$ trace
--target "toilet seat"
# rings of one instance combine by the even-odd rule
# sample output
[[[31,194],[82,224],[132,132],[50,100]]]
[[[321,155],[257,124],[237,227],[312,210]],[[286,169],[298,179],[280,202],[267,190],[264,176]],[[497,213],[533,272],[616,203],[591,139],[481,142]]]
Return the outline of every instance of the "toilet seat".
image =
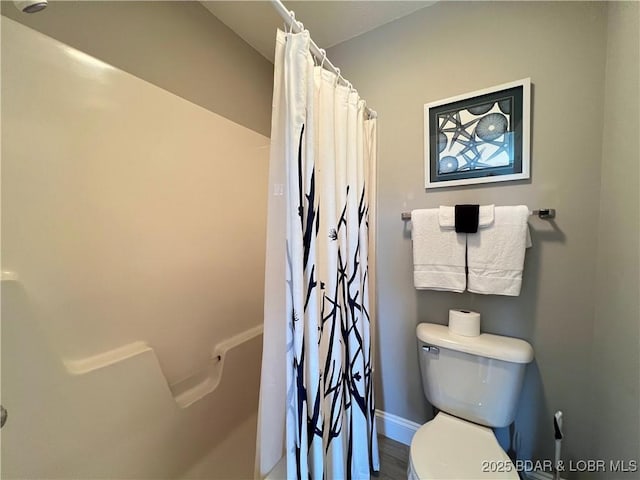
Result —
[[[499,444],[491,429],[465,421],[440,411],[435,418],[418,429],[413,438],[410,449],[410,462],[408,476],[410,480],[435,480],[446,479],[467,480],[503,479],[518,480],[519,477],[514,465]]]

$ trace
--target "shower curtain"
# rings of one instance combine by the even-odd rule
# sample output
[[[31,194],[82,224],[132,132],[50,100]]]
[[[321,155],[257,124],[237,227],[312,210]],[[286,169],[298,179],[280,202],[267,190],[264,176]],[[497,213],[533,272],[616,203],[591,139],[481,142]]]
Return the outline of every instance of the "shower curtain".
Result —
[[[353,89],[338,84],[336,75],[314,64],[309,48],[309,32],[295,34],[278,32],[275,59],[268,217],[264,339],[256,465],[256,477],[263,478],[286,452],[287,479],[369,479],[371,472],[379,470],[372,373],[370,276],[368,263],[370,198],[375,180],[376,120],[365,118],[365,103]]]

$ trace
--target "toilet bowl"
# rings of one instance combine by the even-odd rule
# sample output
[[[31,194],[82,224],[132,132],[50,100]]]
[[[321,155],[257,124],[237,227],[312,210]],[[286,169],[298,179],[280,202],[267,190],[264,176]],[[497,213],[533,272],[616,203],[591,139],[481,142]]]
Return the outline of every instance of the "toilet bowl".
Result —
[[[499,444],[491,429],[459,419],[440,411],[435,418],[418,429],[411,443],[408,479],[413,480],[433,480],[437,479],[468,480],[493,479],[519,479],[514,465]]]
[[[424,323],[417,326],[420,368],[424,393],[431,404],[440,410],[435,418],[418,429],[411,442],[408,476],[409,480],[429,480],[452,479],[462,480],[497,479],[520,479],[515,467],[498,442],[491,429],[509,426],[514,419],[524,377],[525,366],[533,360],[533,348],[523,340],[488,334],[469,337],[452,333],[447,326]]]

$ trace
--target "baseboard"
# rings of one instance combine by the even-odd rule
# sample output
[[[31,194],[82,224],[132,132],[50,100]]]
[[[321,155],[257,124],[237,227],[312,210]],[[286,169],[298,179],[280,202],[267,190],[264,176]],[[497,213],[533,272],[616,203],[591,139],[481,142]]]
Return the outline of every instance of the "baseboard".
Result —
[[[421,425],[417,423],[389,413],[380,410],[376,410],[376,424],[378,433],[393,440],[397,441],[406,445],[410,445],[414,434]]]

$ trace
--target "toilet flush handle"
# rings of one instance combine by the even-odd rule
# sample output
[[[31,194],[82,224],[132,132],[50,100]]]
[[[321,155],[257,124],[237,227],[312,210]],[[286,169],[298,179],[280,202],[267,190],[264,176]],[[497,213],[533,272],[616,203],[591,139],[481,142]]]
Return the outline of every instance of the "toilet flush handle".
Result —
[[[422,348],[423,351],[435,354],[439,354],[439,348],[435,346],[425,345],[423,345]]]

